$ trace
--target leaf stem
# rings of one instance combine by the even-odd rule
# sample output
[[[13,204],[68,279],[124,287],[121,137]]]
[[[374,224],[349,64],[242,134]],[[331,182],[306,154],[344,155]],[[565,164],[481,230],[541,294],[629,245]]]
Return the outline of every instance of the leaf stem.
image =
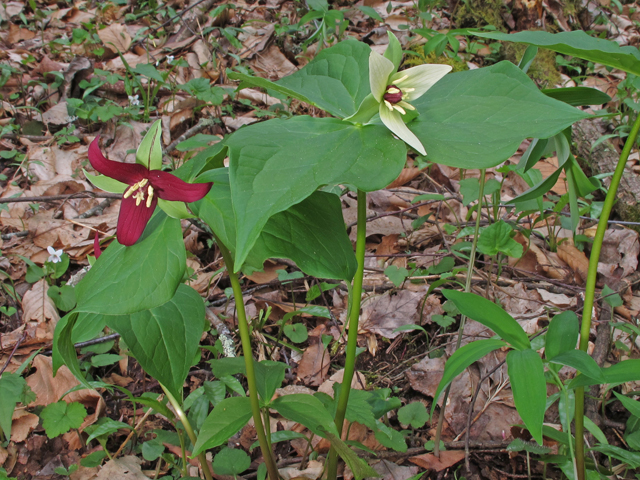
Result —
[[[182,407],[171,393],[164,385],[160,384],[160,385],[174,409],[184,428],[192,444],[195,446],[197,438],[193,429]],[[206,480],[213,480],[212,473],[209,468],[206,458],[205,452],[201,452],[198,456],[199,461]],[[185,459],[184,458],[186,464],[186,457]]]
[[[249,330],[241,287],[238,277],[233,271],[234,262],[231,253],[219,239],[215,237],[228,271],[231,284],[233,290],[236,307],[236,312],[238,320],[238,329],[240,334],[245,364],[248,387],[253,419],[262,453],[271,480],[279,480],[279,475],[277,467],[265,433],[257,390],[253,355]]]
[[[347,408],[351,385],[355,370],[358,328],[361,304],[364,268],[366,237],[366,192],[358,190],[357,195],[357,227],[356,250],[357,270],[353,280],[353,287],[351,292],[349,312],[348,330],[348,335],[344,373],[334,421],[338,431],[338,437],[341,437]],[[327,472],[327,480],[334,480],[337,476],[337,468],[338,454],[332,446],[329,454]]]
[[[587,351],[595,293],[597,274],[597,269],[604,237],[612,209],[615,202],[618,188],[630,153],[636,141],[640,128],[640,115],[638,115],[626,140],[608,190],[599,220],[591,251],[585,290],[585,295],[579,346],[580,350]],[[578,480],[585,480],[584,445],[584,387],[578,387],[575,392],[575,411],[576,457]]]
[[[473,239],[469,261],[469,266],[467,272],[465,286],[465,292],[470,292],[471,282],[475,260],[481,217],[481,211],[484,194],[485,180],[485,169],[481,169],[481,172],[478,199],[478,207],[476,211],[476,220]],[[440,442],[444,420],[444,415],[451,387],[451,382],[446,388],[443,395],[442,406],[439,413],[438,423],[436,428],[435,443],[433,452],[434,456],[439,458],[440,448]],[[462,315],[457,337],[456,350],[460,348],[463,332],[467,317]]]

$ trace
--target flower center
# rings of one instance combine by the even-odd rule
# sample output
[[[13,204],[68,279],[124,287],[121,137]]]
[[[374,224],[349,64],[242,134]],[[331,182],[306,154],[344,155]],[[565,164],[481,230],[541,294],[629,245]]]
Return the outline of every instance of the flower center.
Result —
[[[149,179],[145,178],[140,181],[130,186],[125,192],[123,196],[125,199],[131,196],[136,200],[136,207],[140,205],[145,199],[145,185],[146,187]],[[149,184],[146,190],[147,196],[145,206],[150,209],[154,193],[154,188]]]
[[[389,85],[386,89],[384,96],[384,100],[392,104],[399,103],[403,98],[403,93],[401,89],[394,85]]]

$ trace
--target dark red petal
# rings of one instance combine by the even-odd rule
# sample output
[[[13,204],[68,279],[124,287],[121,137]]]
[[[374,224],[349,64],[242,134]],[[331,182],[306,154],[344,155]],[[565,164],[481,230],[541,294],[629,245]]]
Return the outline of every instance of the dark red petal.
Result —
[[[95,170],[102,174],[127,184],[131,185],[138,182],[147,176],[149,170],[142,165],[111,161],[105,158],[100,149],[99,144],[99,137],[98,135],[90,145],[88,151],[88,156],[91,164]]]
[[[156,195],[165,200],[170,201],[180,201],[189,203],[197,201],[203,198],[209,191],[213,184],[212,182],[206,183],[188,183],[173,175],[167,172],[152,169],[149,173],[149,181],[153,187]]]
[[[131,246],[135,244],[142,234],[157,205],[157,199],[155,195],[149,208],[146,207],[146,202],[144,201],[138,206],[136,206],[136,199],[131,196],[122,200],[119,215],[117,229],[117,239],[120,244],[127,246]]]
[[[99,258],[99,257],[102,253],[99,240],[98,231],[95,232],[94,243],[94,255],[96,259]]]

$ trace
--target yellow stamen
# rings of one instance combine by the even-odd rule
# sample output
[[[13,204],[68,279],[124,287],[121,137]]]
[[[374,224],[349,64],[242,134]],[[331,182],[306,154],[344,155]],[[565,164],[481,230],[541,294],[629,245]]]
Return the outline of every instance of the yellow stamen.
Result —
[[[415,91],[415,88],[405,88],[401,90],[405,93],[409,93]]]
[[[123,196],[125,199],[132,195],[135,190],[137,190],[137,184],[134,184],[127,189]]]
[[[404,75],[404,76],[397,80],[393,82],[396,85],[400,84],[408,78],[408,75]]]
[[[137,183],[139,188],[143,188],[148,182],[148,180],[149,179],[145,178],[144,179]]]
[[[401,107],[396,104],[392,107],[395,109],[403,115],[407,114],[406,113],[406,111]]]
[[[410,110],[415,110],[415,107],[414,107],[410,104],[404,101],[401,101],[397,104],[404,108]]]
[[[394,94],[400,93],[401,91],[400,89],[393,87],[387,89],[387,93]]]
[[[152,200],[154,193],[153,187],[150,185],[149,184],[148,191],[148,196],[146,202],[146,207],[149,208],[151,207]]]
[[[385,100],[384,100],[385,105],[389,108],[390,111],[393,111],[393,106],[389,101]]]

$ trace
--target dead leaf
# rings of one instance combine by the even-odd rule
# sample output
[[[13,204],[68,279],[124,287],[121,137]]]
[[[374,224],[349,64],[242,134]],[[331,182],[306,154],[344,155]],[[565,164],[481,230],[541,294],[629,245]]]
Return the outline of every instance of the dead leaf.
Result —
[[[15,443],[24,442],[32,431],[38,426],[39,418],[37,415],[30,413],[23,409],[18,409],[14,411],[12,418],[11,440]],[[1,460],[0,464],[2,464]]]
[[[85,467],[80,465],[78,469],[70,475],[70,480],[95,480],[100,470],[100,467]]]
[[[363,304],[362,313],[360,323],[360,331],[378,334],[385,338],[393,339],[402,333],[393,331],[400,326],[411,324],[415,324],[418,319],[417,307],[424,294],[403,290],[392,296],[388,291],[382,295],[367,299]]]
[[[410,466],[401,466],[387,460],[381,460],[380,462],[372,465],[372,466],[381,476],[382,480],[407,480],[418,473],[418,467]]]
[[[108,49],[109,48],[113,53],[124,53],[128,51],[132,40],[124,24],[114,23],[103,29],[98,31],[98,35]]]
[[[71,122],[67,107],[67,102],[63,101],[58,103],[52,107],[42,114],[42,121],[47,124],[58,125],[65,125]]]
[[[278,270],[286,270],[286,265],[278,264],[268,260],[264,264],[264,269],[260,272],[255,272],[250,275],[247,275],[247,278],[254,282],[258,284],[263,284],[268,283],[278,278],[278,273],[275,272]]]
[[[283,479],[284,480],[291,480],[300,478],[304,478],[314,480],[320,477],[324,469],[324,465],[320,462],[316,460],[311,460],[303,471],[293,466],[291,467],[282,468],[278,470]]]
[[[585,254],[573,245],[567,242],[564,242],[558,245],[557,252],[558,257],[570,266],[574,272],[575,272],[579,275],[582,282],[586,281],[589,263],[589,261]]]
[[[43,355],[37,355],[32,363],[36,371],[26,379],[27,383],[36,395],[36,400],[29,406],[38,405],[45,406],[59,401],[66,392],[80,383],[66,366],[60,367],[54,379],[53,376],[52,359]],[[86,417],[80,428],[80,432],[87,426],[95,423],[107,407],[101,395],[96,390],[84,389],[67,394],[64,399],[67,403],[78,402],[95,412]]]
[[[24,40],[29,40],[33,39],[36,35],[36,33],[27,29],[22,28],[12,23],[11,23],[9,27],[9,34],[7,40],[9,44],[15,44],[20,42]]]
[[[465,455],[464,451],[456,450],[446,450],[440,452],[440,458],[430,453],[408,458],[410,459],[408,460],[426,470],[435,470],[437,473],[454,465],[464,459]]]
[[[326,378],[329,370],[330,362],[330,356],[323,344],[319,340],[306,348],[298,367],[297,373],[298,379],[308,386],[318,386],[322,384]]]
[[[53,327],[58,322],[59,316],[56,307],[52,300],[47,294],[49,287],[45,280],[41,279],[23,296],[23,317],[24,321],[29,321],[33,320],[41,323],[45,323],[51,321]]]
[[[142,460],[134,456],[126,456],[124,457],[108,461],[102,468],[96,477],[96,480],[112,480],[116,479],[121,480],[147,480],[150,478],[143,474],[140,465],[141,461]]]
[[[640,252],[640,243],[638,239],[638,233],[629,229],[624,229],[618,230],[608,229],[605,233],[602,249],[598,266],[598,272],[608,277],[624,278],[636,270],[638,266],[638,255]]]

